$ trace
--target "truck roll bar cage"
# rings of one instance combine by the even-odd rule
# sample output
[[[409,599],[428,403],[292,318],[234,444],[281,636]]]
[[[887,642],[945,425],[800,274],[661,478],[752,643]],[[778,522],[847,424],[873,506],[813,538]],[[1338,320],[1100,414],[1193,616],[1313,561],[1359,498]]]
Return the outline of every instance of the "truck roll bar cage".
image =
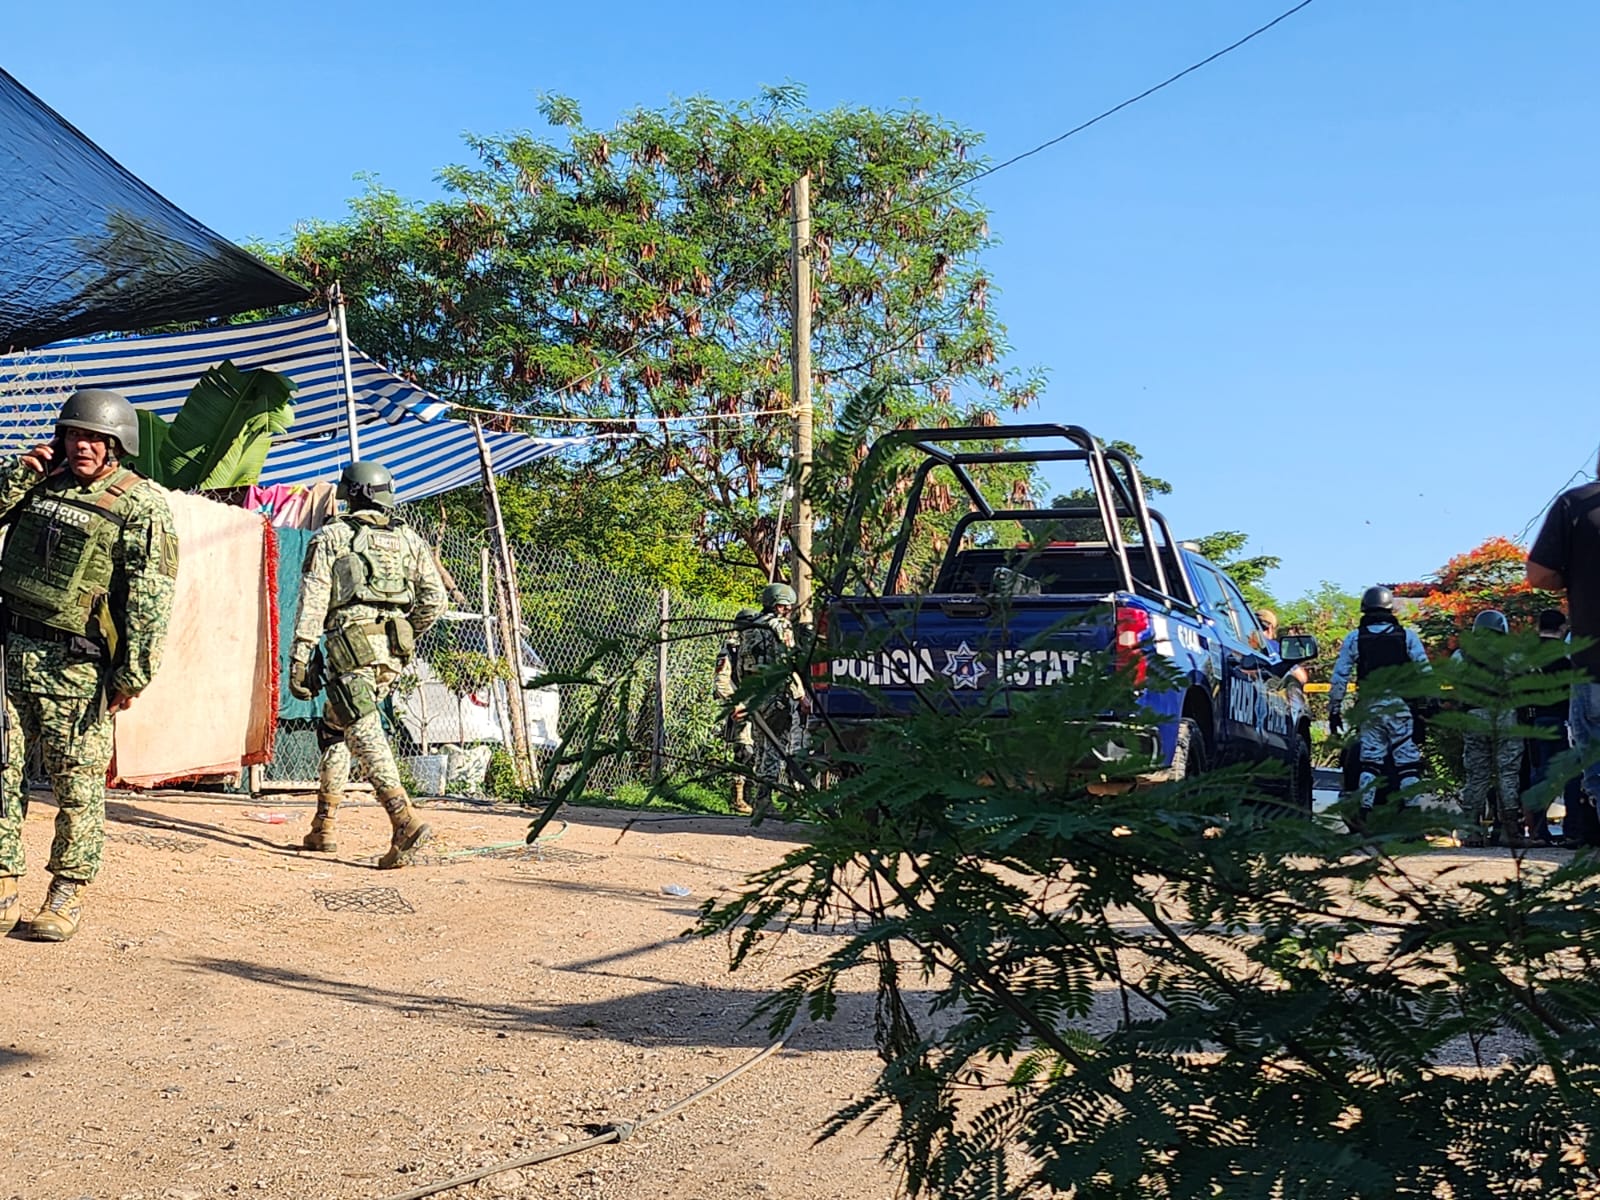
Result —
[[[1165,519],[1146,504],[1141,478],[1131,458],[1120,449],[1107,449],[1082,426],[1050,423],[1035,423],[1007,426],[896,430],[875,441],[862,467],[860,478],[875,479],[891,453],[906,447],[924,456],[913,475],[887,578],[893,581],[900,572],[928,476],[937,466],[949,469],[973,509],[958,524],[958,533],[977,519],[1040,521],[1053,518],[1098,517],[1125,591],[1147,593],[1168,604],[1194,605],[1193,592]],[[975,465],[1060,461],[1085,463],[1094,497],[1094,507],[1023,509],[997,508],[985,497],[967,468]],[[1133,573],[1121,524],[1122,519],[1132,519],[1150,556],[1154,586],[1140,582]],[[842,545],[856,545],[873,493],[863,488],[847,513]],[[1051,440],[1064,444],[971,451],[952,447],[951,443],[1044,442]],[[1180,575],[1176,592],[1165,570],[1162,550],[1171,550]],[[833,581],[834,595],[842,594],[849,563],[842,559]]]

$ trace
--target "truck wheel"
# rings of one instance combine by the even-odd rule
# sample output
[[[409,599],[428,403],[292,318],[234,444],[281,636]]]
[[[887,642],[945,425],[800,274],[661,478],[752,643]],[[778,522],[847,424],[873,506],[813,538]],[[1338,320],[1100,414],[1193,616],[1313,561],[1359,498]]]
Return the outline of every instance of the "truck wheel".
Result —
[[[1299,736],[1294,758],[1291,763],[1289,779],[1289,800],[1291,805],[1301,816],[1310,817],[1314,810],[1314,777],[1309,740]]]
[[[1172,765],[1172,773],[1175,778],[1191,778],[1202,774],[1209,768],[1207,746],[1202,732],[1197,722],[1190,718],[1183,718],[1179,723]]]

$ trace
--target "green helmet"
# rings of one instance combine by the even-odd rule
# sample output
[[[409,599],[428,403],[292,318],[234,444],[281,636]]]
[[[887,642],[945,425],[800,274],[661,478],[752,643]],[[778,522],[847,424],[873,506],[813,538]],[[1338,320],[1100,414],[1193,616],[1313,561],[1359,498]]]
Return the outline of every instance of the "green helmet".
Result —
[[[781,605],[794,606],[797,600],[797,596],[795,590],[787,584],[779,583],[772,583],[764,587],[759,598],[763,611],[773,611],[776,607]]]
[[[57,434],[67,428],[75,428],[112,436],[120,446],[120,453],[131,458],[139,453],[140,442],[138,421],[134,408],[126,398],[119,393],[104,389],[82,389],[73,393],[62,406],[56,422]]]
[[[369,461],[355,461],[345,467],[336,491],[336,498],[347,501],[353,509],[392,507],[396,502],[393,477],[389,469],[380,463]]]

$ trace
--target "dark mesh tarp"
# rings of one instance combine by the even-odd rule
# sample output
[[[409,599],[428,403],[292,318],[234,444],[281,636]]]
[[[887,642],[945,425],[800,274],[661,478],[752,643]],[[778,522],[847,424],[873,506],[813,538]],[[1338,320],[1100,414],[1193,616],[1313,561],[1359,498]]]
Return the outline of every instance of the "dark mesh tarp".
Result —
[[[134,177],[4,71],[0,69],[0,351],[33,348],[57,340],[105,331],[134,331],[169,322],[193,320],[301,300],[307,291],[186,215]]]

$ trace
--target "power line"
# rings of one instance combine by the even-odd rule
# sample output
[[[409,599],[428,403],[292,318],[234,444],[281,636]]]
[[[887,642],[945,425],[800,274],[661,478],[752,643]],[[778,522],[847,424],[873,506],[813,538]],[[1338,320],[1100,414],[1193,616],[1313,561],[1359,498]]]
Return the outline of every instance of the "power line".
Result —
[[[1522,543],[1535,524],[1539,522],[1555,501],[1575,482],[1587,476],[1600,456],[1600,446],[1585,460],[1533,515],[1512,540],[1518,544]]]
[[[965,188],[1070,139],[1239,49],[1309,6],[1315,0],[1301,0],[1297,4],[1233,42],[1157,83],[1063,132],[1039,144],[943,188],[920,193],[915,204],[890,209],[876,218],[880,222],[925,203]],[[621,364],[637,352],[667,336],[669,329],[665,327],[646,335],[613,356],[612,365],[599,365],[565,384],[561,391],[572,391]],[[737,278],[731,277],[683,314],[684,318],[695,316],[742,284]],[[494,410],[496,415],[525,420],[553,420],[547,416]],[[758,271],[784,255],[787,251],[775,249],[754,264]],[[827,231],[833,239],[856,233],[870,234],[870,229],[845,229]],[[566,416],[565,421],[584,421],[588,419]],[[592,418],[597,421],[628,418]],[[638,277],[638,270],[623,264]],[[454,405],[467,411],[474,411],[463,405]]]
[[[1051,148],[1160,91],[1238,49],[1309,6],[1315,0],[1301,0],[1301,2],[1227,46],[1179,71],[1158,83],[1060,134],[944,188],[919,195],[918,203],[937,198],[965,187]],[[911,210],[911,206],[888,210],[880,220]]]

